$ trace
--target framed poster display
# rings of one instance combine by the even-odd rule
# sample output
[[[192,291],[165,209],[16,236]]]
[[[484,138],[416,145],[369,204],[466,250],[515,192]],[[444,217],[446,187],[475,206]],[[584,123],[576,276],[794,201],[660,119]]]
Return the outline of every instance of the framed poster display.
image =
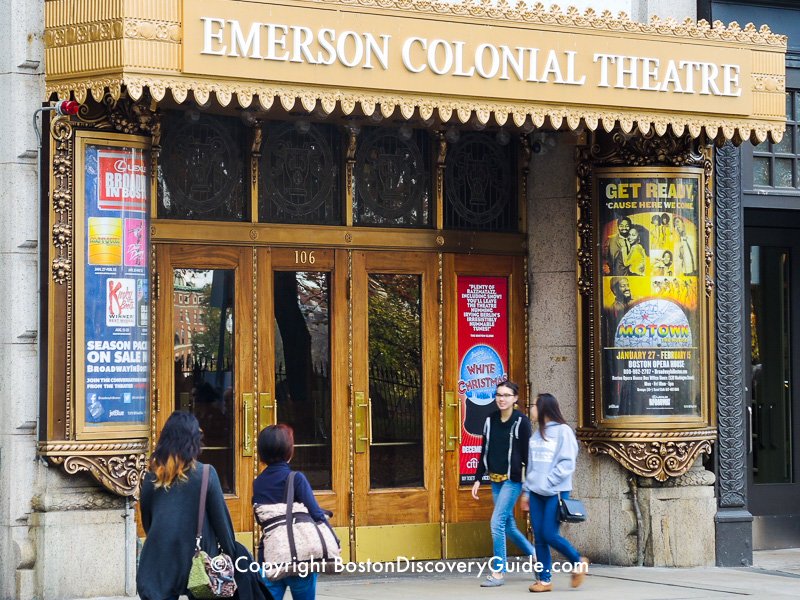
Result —
[[[705,423],[707,416],[703,393],[707,382],[703,367],[706,363],[707,347],[705,297],[703,174],[699,169],[654,168],[596,169],[594,179],[597,259],[595,263],[597,302],[596,350],[598,386],[601,396],[597,409],[599,424],[616,428],[631,422],[685,424]]]
[[[150,427],[150,245],[149,240],[152,181],[149,144],[138,137],[104,133],[76,132],[75,209],[75,304],[74,351],[76,439],[146,437]]]

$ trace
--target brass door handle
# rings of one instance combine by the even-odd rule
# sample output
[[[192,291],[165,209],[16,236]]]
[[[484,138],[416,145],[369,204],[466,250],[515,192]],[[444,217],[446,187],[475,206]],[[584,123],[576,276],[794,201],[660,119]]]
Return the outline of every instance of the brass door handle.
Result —
[[[272,400],[272,394],[269,392],[263,392],[258,394],[259,400],[258,412],[259,418],[259,428],[262,429],[267,426],[277,424],[277,402]]]
[[[243,428],[242,439],[242,456],[253,456],[252,432],[254,424],[253,421],[253,403],[254,393],[243,393],[242,398],[242,407],[243,417],[242,424]]]
[[[364,417],[364,413],[367,412],[367,420],[371,420],[371,416],[369,413],[370,407],[370,403],[365,400],[366,396],[364,392],[354,392],[354,413],[355,430],[354,434],[355,440],[355,453],[365,453],[369,444],[371,443],[371,423],[367,423]],[[367,408],[367,411],[362,410]]]
[[[445,451],[454,451],[460,447],[462,435],[461,418],[461,403],[454,392],[448,391],[444,393],[444,398],[446,414],[445,416],[446,438]]]

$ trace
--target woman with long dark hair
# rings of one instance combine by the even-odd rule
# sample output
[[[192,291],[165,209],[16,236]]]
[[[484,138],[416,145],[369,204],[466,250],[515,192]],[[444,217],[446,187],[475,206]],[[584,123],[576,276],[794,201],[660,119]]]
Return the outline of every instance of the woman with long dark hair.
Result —
[[[529,492],[529,502],[523,497],[523,510],[530,510],[531,524],[534,532],[536,555],[543,568],[537,581],[528,588],[532,592],[552,592],[551,572],[552,562],[550,547],[554,548],[573,563],[572,587],[580,587],[588,569],[588,561],[559,533],[560,523],[558,517],[559,497],[567,499],[572,488],[572,475],[575,469],[578,447],[574,432],[563,417],[556,399],[552,394],[544,393],[538,395],[531,408],[531,419],[536,425],[530,440],[526,479],[524,487]]]
[[[161,433],[150,461],[150,470],[143,479],[140,500],[142,526],[147,536],[142,547],[137,575],[137,593],[142,600],[171,600],[185,594],[195,545],[203,464],[198,462],[202,441],[202,433],[196,418],[191,413],[176,411],[168,419]],[[212,556],[217,556],[219,547],[232,558],[237,555],[231,519],[225,503],[217,473],[212,465],[209,474],[205,523],[200,547]]]
[[[528,457],[528,444],[531,434],[531,422],[523,413],[515,409],[519,389],[516,383],[506,380],[496,384],[495,399],[498,409],[486,418],[483,429],[481,453],[472,490],[472,496],[477,500],[483,474],[489,475],[494,506],[490,524],[493,546],[493,556],[489,565],[490,572],[480,587],[497,587],[504,584],[507,565],[506,539],[510,539],[528,556],[534,555],[534,548],[517,526],[513,513],[514,507],[522,491],[522,471]]]

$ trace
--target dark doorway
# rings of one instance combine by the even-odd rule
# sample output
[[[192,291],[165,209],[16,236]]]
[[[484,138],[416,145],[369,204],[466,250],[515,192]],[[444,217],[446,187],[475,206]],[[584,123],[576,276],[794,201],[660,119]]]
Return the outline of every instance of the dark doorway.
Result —
[[[749,453],[749,495],[750,512],[754,515],[753,540],[755,550],[800,546],[800,398],[800,215],[784,211],[746,211],[745,248],[746,287],[749,324],[747,346],[749,371],[748,376],[750,436]]]

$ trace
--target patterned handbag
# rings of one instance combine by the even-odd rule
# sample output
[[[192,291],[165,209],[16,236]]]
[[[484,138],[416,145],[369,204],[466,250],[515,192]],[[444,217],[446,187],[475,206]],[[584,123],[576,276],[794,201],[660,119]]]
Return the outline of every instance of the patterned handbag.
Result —
[[[232,598],[237,589],[234,577],[234,565],[231,557],[220,551],[216,557],[211,557],[201,549],[202,530],[205,517],[205,509],[210,465],[204,465],[201,486],[195,552],[193,557],[187,585],[188,591],[199,600],[213,600],[217,598]]]
[[[284,503],[254,505],[255,518],[262,529],[261,550],[265,567],[263,574],[272,582],[302,572],[298,567],[299,563],[314,561],[324,561],[335,560],[341,557],[340,542],[326,519],[318,523],[312,518],[304,504],[294,501],[294,482],[295,472],[291,472],[286,483]]]

